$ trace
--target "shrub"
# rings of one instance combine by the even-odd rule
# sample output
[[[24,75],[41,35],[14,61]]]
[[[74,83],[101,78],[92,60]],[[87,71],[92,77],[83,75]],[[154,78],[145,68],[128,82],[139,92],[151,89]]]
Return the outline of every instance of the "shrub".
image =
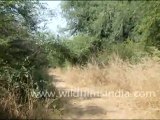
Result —
[[[0,107],[3,106],[1,111],[5,111],[10,116],[4,116],[7,118],[30,118],[30,112],[35,110],[36,108],[35,104],[36,105],[40,103],[44,103],[48,99],[46,98],[41,99],[43,98],[38,99],[33,97],[31,93],[35,90],[39,90],[40,91],[49,89],[55,91],[55,89],[52,84],[47,72],[48,72],[46,68],[47,68],[48,62],[46,58],[46,54],[41,46],[30,40],[16,40],[14,41],[8,42],[8,45],[4,46],[3,47],[2,51],[3,56],[0,57],[1,62],[0,73],[0,77],[1,85],[0,83],[1,94],[0,99],[1,97]],[[56,95],[55,98],[51,99],[52,103],[53,103],[56,98]],[[6,54],[3,53],[5,51]]]
[[[101,52],[100,52],[98,56],[100,57],[96,58],[97,62],[100,63],[107,63],[110,58],[114,54],[115,54],[121,58],[122,60],[126,61],[130,61],[132,63],[136,63],[141,61],[141,59],[149,55],[150,54],[146,51],[145,46],[143,42],[134,42],[131,40],[127,40],[127,41],[120,43],[109,43],[105,44],[105,49]]]

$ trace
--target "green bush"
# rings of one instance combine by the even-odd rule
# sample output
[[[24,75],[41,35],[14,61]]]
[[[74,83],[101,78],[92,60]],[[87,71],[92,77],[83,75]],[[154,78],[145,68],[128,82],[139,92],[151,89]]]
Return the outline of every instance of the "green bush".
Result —
[[[1,85],[0,83],[1,94],[0,98],[3,99],[1,98],[9,99],[8,96],[13,96],[12,98],[11,104],[4,102],[8,101],[7,100],[0,102],[0,106],[5,103],[8,108],[4,108],[5,110],[8,109],[10,116],[8,117],[14,116],[22,118],[25,118],[29,116],[29,113],[26,111],[30,111],[34,109],[35,109],[34,105],[39,103],[39,99],[34,98],[31,93],[36,90],[40,91],[45,90],[51,90],[55,91],[55,89],[50,78],[49,78],[47,70],[48,63],[47,56],[43,47],[35,42],[36,41],[19,39],[17,40],[9,40],[11,41],[6,44],[8,45],[1,45],[2,51],[1,49],[1,54],[0,58],[1,62],[0,67],[0,77]],[[19,114],[15,115],[15,111],[17,108],[17,111],[21,113],[21,115]],[[17,107],[14,107],[12,104],[16,104]],[[53,98],[53,102],[54,100],[56,98]],[[24,108],[28,108],[26,109],[24,111]],[[44,100],[46,99],[48,98],[44,98]],[[22,107],[18,107],[19,105]]]
[[[115,43],[105,44],[106,48],[101,52],[99,53],[98,58],[95,59],[100,63],[103,62],[103,63],[107,63],[110,57],[114,54],[115,54],[121,58],[121,59],[125,61],[125,60],[135,63],[139,61],[144,57],[149,55],[150,54],[146,51],[145,47],[144,42],[134,42],[131,40],[127,40],[127,41],[119,43]]]

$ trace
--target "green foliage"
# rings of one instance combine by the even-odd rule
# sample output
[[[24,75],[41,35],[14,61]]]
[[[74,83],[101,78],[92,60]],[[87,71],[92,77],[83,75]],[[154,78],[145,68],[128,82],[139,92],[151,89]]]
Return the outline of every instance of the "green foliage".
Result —
[[[159,38],[160,8],[160,2],[158,1],[155,2],[151,1],[95,1],[91,2],[87,1],[88,2],[80,1],[64,1],[61,6],[63,11],[63,16],[67,19],[68,25],[64,30],[69,30],[71,34],[81,34],[81,39],[79,35],[77,40],[77,36],[72,39],[74,39],[70,44],[72,50],[80,56],[78,59],[89,59],[95,53],[94,57],[100,61],[107,61],[109,56],[113,53],[118,54],[123,60],[138,61],[145,56],[153,56],[153,55],[157,56],[159,53],[158,49],[160,45]],[[87,43],[83,40],[86,35],[94,38],[92,42],[85,45],[81,43]],[[95,52],[92,48],[94,42],[96,43],[95,46],[98,51],[99,52]],[[83,58],[83,56],[87,56],[87,58]]]
[[[66,61],[68,61],[74,64],[76,61],[76,59],[74,53],[72,53],[72,52],[66,45],[63,41],[59,40],[58,40],[51,35],[47,35],[49,36],[45,36],[43,40],[42,38],[42,41],[37,42],[40,44],[41,44],[44,49],[45,54],[46,52],[46,57],[49,63],[50,68],[51,67],[55,67],[59,66],[62,67],[64,66]],[[46,34],[42,34],[36,37],[39,39],[41,39],[42,36]]]
[[[127,40],[127,41],[120,43],[115,43],[105,44],[106,48],[102,51],[99,53],[97,58],[93,58],[97,61],[97,63],[101,64],[102,63],[108,63],[109,60],[112,55],[116,55],[120,58],[125,61],[129,61],[133,63],[136,63],[141,61],[141,59],[149,55],[146,51],[144,46],[144,42],[140,42],[136,43],[131,40]]]
[[[62,1],[62,7],[63,15],[67,21],[67,27],[63,29],[70,32],[71,38],[66,40],[55,36],[49,33],[37,31],[39,21],[40,11],[43,6],[37,1],[1,1],[0,4],[0,73],[0,80],[1,98],[5,98],[12,95],[15,95],[15,104],[23,106],[18,108],[20,112],[24,106],[27,107],[33,106],[33,99],[29,93],[33,90],[40,90],[49,89],[52,85],[49,77],[47,74],[47,67],[63,67],[67,64],[75,65],[77,64],[84,65],[93,58],[95,60],[99,63],[107,63],[111,56],[114,54],[118,55],[121,59],[136,63],[146,56],[160,56],[160,31],[159,27],[160,21],[160,1],[92,1]],[[52,87],[51,89],[55,91]]]
[[[78,36],[77,36],[72,39],[65,42],[66,46],[72,51],[73,51],[75,56],[77,59],[77,61],[75,62],[79,63],[86,62],[88,57],[91,53],[89,52],[91,52],[89,48],[94,40],[93,39],[92,37],[80,35]]]
[[[12,118],[12,116],[23,118],[27,118],[30,114],[28,112],[34,109],[36,104],[38,104],[41,99],[36,99],[31,96],[31,92],[34,90],[43,90],[49,89],[52,85],[50,80],[48,76],[47,69],[48,64],[47,55],[44,48],[42,44],[38,43],[36,40],[36,36],[35,34],[37,29],[38,19],[37,11],[40,6],[37,1],[0,1],[0,50],[1,48],[0,55],[0,91],[1,89],[0,96],[1,100],[0,105],[9,115],[5,118]],[[2,104],[6,104],[5,108]],[[54,87],[52,90],[55,91]],[[9,100],[10,104],[7,103]]]
[[[64,13],[64,17],[66,18],[68,22],[68,26],[67,30],[70,30],[72,34],[73,33],[83,33],[93,35],[99,38],[104,38],[116,40],[123,40],[128,37],[131,31],[134,27],[136,17],[137,16],[133,17],[135,9],[134,7],[134,10],[128,1],[113,1],[115,2],[107,1],[96,1],[90,2],[76,1],[72,1],[68,2],[68,1],[62,3],[62,9]]]
[[[66,41],[64,41],[64,43],[69,50],[70,48],[70,50],[73,54],[72,53],[72,58],[74,58],[76,64],[86,64],[91,57],[96,56],[96,55],[100,50],[101,52],[101,50],[103,46],[101,43],[102,43],[102,41],[98,39],[98,40],[94,37],[86,35],[78,35],[71,39]]]

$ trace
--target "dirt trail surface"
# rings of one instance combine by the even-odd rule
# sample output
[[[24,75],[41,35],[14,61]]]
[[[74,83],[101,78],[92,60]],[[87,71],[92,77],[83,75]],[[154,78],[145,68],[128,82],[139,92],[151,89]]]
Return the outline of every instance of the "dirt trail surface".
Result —
[[[62,118],[69,119],[143,119],[154,118],[154,115],[152,115],[151,110],[145,109],[135,106],[135,102],[134,98],[120,97],[106,97],[102,96],[94,97],[75,97],[71,96],[69,97],[64,97],[65,101],[64,106],[64,113]],[[59,91],[63,91],[72,90],[73,93],[78,92],[76,91],[77,85],[76,87],[69,83],[65,77],[67,77],[63,74],[61,74],[54,72],[53,73],[54,69],[50,74],[54,77],[54,83],[57,88]],[[89,88],[81,87],[80,90],[85,91],[86,89],[90,89],[91,90],[96,91],[95,88]]]

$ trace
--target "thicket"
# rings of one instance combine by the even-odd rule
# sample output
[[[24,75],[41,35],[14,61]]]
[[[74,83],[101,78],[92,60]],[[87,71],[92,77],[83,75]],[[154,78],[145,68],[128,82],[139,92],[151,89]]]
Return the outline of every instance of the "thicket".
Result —
[[[56,109],[55,105],[56,96],[51,99],[52,102],[48,106],[48,108],[43,108],[46,106],[46,102],[49,98],[40,98],[38,99],[32,96],[32,92],[37,91],[47,90],[51,90],[56,91],[52,84],[47,72],[47,69],[49,62],[47,58],[47,54],[42,44],[39,43],[37,39],[37,30],[39,21],[38,16],[40,8],[42,11],[42,5],[37,1],[0,1],[0,100],[1,98],[0,105],[0,118],[20,118],[18,119],[27,118],[31,118],[35,117],[35,119],[38,117],[42,117],[41,115],[46,113],[37,114],[39,113],[34,114],[34,111],[38,108],[36,107],[40,105],[43,107],[39,109],[45,109],[54,108],[53,111]]]
[[[64,67],[69,64],[70,65],[74,65],[78,64],[80,65],[84,65],[88,62],[93,60],[99,63],[107,63],[110,58],[113,54],[117,54],[121,59],[129,61],[133,63],[139,62],[143,57],[147,57],[160,56],[159,51],[159,36],[160,6],[160,2],[156,1],[95,1],[63,1],[61,4],[62,14],[67,22],[67,26],[60,31],[67,31],[71,37],[63,39],[61,37],[58,39],[49,34],[48,37],[44,37],[45,40],[44,45],[46,50],[48,54],[47,57],[50,62],[50,66],[54,67],[59,66]]]
[[[97,61],[101,63],[102,62],[107,62],[111,54],[116,54],[124,60],[128,60],[135,63],[139,61],[144,57],[148,57],[159,56],[159,39],[160,41],[159,34],[160,30],[159,26],[160,22],[160,2],[158,1],[99,1],[63,1],[61,5],[62,10],[64,18],[66,18],[67,22],[67,27],[62,30],[69,31],[72,36],[71,40],[68,40],[64,42],[70,50],[72,50],[75,55],[77,59],[77,63],[83,64],[87,62],[92,58]]]
[[[93,60],[100,64],[103,63],[107,63],[111,56],[114,54],[118,55],[121,59],[136,63],[142,60],[143,57],[151,57],[160,56],[160,2],[158,1],[80,1],[62,1],[61,7],[62,9],[62,13],[67,22],[67,27],[61,30],[64,31],[69,31],[71,37],[66,39],[57,38],[53,35],[41,31],[37,31],[39,22],[41,21],[38,16],[40,11],[42,11],[43,7],[38,1],[1,1],[0,4],[0,91],[0,96],[1,100],[0,105],[0,116],[14,118],[25,118],[29,117],[29,112],[35,109],[38,103],[45,104],[47,98],[37,99],[33,98],[30,93],[34,90],[39,91],[49,89],[55,91],[55,88],[52,88],[51,80],[46,72],[49,67],[64,67],[67,65],[84,65]],[[58,105],[55,101],[56,97],[48,107],[56,106],[53,110],[57,109]]]

